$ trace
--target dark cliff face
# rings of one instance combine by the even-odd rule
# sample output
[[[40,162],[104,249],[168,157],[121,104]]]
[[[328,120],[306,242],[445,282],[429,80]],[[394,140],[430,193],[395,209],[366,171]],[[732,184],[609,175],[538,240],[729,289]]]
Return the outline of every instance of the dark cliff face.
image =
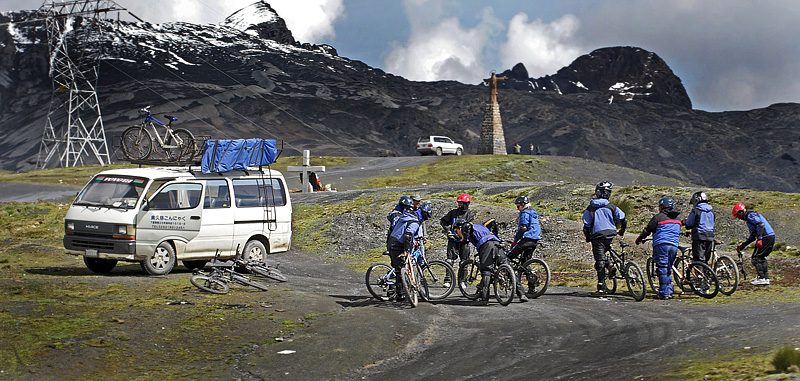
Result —
[[[337,55],[332,47],[293,43],[282,43],[244,25],[152,24],[112,22],[104,24],[105,59],[101,63],[98,90],[108,142],[138,120],[137,110],[150,104],[157,117],[166,113],[179,117],[175,125],[212,138],[276,138],[284,141],[284,155],[296,155],[306,148],[316,155],[364,156],[415,155],[414,143],[422,135],[448,135],[464,145],[467,155],[476,152],[488,89],[482,85],[470,85],[451,81],[413,82]],[[545,154],[585,157],[710,186],[727,186],[800,192],[800,117],[800,105],[790,104],[743,112],[711,113],[693,110],[680,81],[656,54],[637,48],[600,48],[553,75],[533,80],[521,64],[501,74],[508,77],[498,94],[507,143],[537,144]],[[48,75],[48,57],[41,24],[19,25],[13,30],[0,26],[0,120],[0,167],[11,171],[34,168],[52,91]],[[254,25],[270,24],[266,16],[256,20]],[[590,184],[603,179],[585,179]]]
[[[640,100],[691,108],[691,101],[680,80],[657,54],[636,47],[609,47],[595,50],[588,54],[579,57],[568,66],[561,69],[555,74],[536,79],[528,78],[527,71],[521,63],[514,66],[512,70],[500,74],[510,79],[500,86],[518,90],[541,91],[551,91],[561,94],[596,93],[605,94],[610,102],[617,101]]]

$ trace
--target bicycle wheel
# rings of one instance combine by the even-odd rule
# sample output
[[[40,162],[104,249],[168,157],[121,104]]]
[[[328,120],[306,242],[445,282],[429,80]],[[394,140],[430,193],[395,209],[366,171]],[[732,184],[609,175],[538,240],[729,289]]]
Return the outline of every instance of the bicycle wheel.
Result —
[[[613,269],[613,274],[610,270],[606,272],[605,286],[607,294],[611,295],[615,294],[617,287],[617,282],[618,272],[620,272],[616,269],[616,265],[612,261],[608,269]]]
[[[493,287],[496,298],[501,305],[505,306],[512,302],[516,289],[516,278],[512,267],[507,264],[501,264],[497,269],[493,275]]]
[[[402,291],[407,300],[409,301],[412,307],[416,307],[418,304],[418,295],[417,287],[412,278],[412,274],[410,274],[408,266],[401,267],[401,275],[403,280]]]
[[[164,148],[170,158],[176,160],[191,160],[197,152],[194,135],[189,131],[185,129],[177,129],[173,131],[174,138],[169,142],[164,143],[171,148]]]
[[[673,269],[673,279],[677,284],[682,291],[686,293],[694,292],[692,287],[691,283],[688,278],[688,270],[691,264],[690,260],[686,257],[677,257],[674,264]],[[683,271],[685,273],[680,273],[679,271]]]
[[[121,142],[123,153],[132,160],[144,160],[151,154],[153,147],[153,142],[152,137],[149,131],[141,126],[131,126],[123,132]]]
[[[451,294],[455,288],[455,276],[453,268],[446,262],[439,260],[434,260],[428,262],[425,266],[421,267],[421,274],[420,278],[423,283],[427,285],[428,291],[428,296],[430,300],[440,300],[445,298]]]
[[[268,290],[268,286],[254,280],[244,275],[233,272],[231,275],[231,279],[236,282],[243,285],[253,287],[258,289],[264,291]]]
[[[635,262],[629,262],[625,265],[625,269],[623,274],[629,290],[635,301],[642,301],[645,297],[647,287],[645,283],[645,279],[641,269]]]
[[[365,277],[365,282],[368,290],[373,297],[379,300],[384,301],[389,300],[388,291],[389,293],[389,287],[395,285],[395,279],[391,266],[381,263],[377,263],[370,266],[367,271]]]
[[[210,277],[206,275],[201,275],[197,274],[199,275],[194,275],[190,278],[190,282],[195,286],[201,290],[208,292],[219,294],[225,294],[229,292],[229,288],[227,284],[223,281],[218,278],[214,277]]]
[[[255,264],[251,263],[247,266],[251,272],[260,276],[281,282],[285,282],[288,280],[277,268],[266,266],[259,264]]]
[[[737,266],[734,260],[729,256],[723,255],[719,257],[714,265],[714,270],[719,282],[719,291],[724,295],[728,296],[733,294],[737,288],[739,283],[739,274]]]
[[[526,296],[533,298],[536,298],[542,295],[548,288],[551,277],[551,272],[549,267],[546,262],[538,258],[533,258],[522,264],[520,271],[515,275],[518,275],[523,286],[527,286]]]
[[[646,264],[646,272],[648,283],[651,289],[654,293],[658,294],[658,288],[659,282],[657,272],[657,270],[654,259],[652,257],[648,257]]]
[[[458,278],[458,285],[461,292],[465,297],[471,300],[475,300],[479,298],[478,288],[481,282],[481,276],[479,266],[474,260],[466,260],[459,265]]]
[[[719,291],[719,282],[713,270],[710,266],[702,262],[692,262],[687,269],[686,282],[690,284],[691,290],[697,295],[709,299],[714,297]]]
[[[424,301],[429,302],[430,300],[428,285],[426,279],[422,277],[422,270],[418,263],[415,263],[413,267],[414,269],[414,277],[416,280],[417,286],[417,290],[421,299]]]

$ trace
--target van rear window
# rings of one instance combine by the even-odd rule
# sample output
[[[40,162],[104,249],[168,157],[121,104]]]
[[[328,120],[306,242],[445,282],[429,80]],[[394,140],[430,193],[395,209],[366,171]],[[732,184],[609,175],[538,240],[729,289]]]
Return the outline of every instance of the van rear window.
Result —
[[[278,179],[232,179],[235,201],[237,207],[252,207],[281,206],[286,205],[285,189],[282,182]]]

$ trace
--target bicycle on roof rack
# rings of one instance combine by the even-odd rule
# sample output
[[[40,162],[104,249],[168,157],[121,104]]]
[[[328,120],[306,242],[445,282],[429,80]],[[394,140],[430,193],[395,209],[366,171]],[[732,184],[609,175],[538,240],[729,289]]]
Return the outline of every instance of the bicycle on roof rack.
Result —
[[[124,153],[130,160],[145,160],[155,153],[167,160],[191,160],[198,152],[195,138],[191,132],[182,128],[172,130],[171,123],[178,118],[168,115],[163,116],[169,120],[166,124],[153,117],[149,109],[151,105],[139,110],[139,114],[143,117],[142,122],[138,125],[127,128],[122,134],[121,145]],[[155,124],[165,127],[163,136],[159,134]]]

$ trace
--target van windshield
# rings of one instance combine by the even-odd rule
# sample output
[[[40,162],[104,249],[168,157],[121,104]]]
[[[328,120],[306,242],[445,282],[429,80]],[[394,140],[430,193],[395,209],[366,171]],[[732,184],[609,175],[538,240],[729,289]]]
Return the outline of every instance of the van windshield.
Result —
[[[98,206],[120,208],[134,208],[149,179],[125,176],[97,175],[81,192],[77,197],[73,205]]]

